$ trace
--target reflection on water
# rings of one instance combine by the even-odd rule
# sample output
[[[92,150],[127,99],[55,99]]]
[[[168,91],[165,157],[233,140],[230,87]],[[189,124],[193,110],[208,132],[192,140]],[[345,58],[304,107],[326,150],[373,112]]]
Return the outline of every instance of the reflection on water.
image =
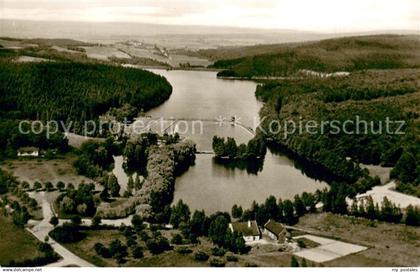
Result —
[[[235,204],[241,205],[245,208],[249,208],[254,200],[258,202],[263,202],[268,196],[273,195],[284,199],[289,198],[293,198],[295,194],[299,194],[303,192],[314,192],[318,189],[322,189],[328,186],[325,182],[318,182],[304,175],[297,169],[293,167],[293,162],[285,157],[274,155],[270,152],[267,152],[262,172],[258,172],[258,174],[248,174],[246,170],[232,169],[227,168],[218,164],[213,160],[212,155],[197,155],[195,166],[191,167],[188,171],[178,178],[175,185],[175,191],[174,202],[182,199],[189,205],[192,210],[198,209],[199,210],[203,209],[209,213],[217,211],[230,211],[231,207]]]
[[[192,210],[203,209],[209,213],[217,211],[229,211],[234,204],[238,204],[246,208],[250,207],[253,201],[262,202],[270,195],[283,198],[293,198],[295,194],[299,194],[303,192],[312,192],[329,186],[324,182],[320,182],[310,178],[294,166],[294,162],[282,155],[275,155],[268,150],[262,166],[262,171],[257,173],[248,173],[246,169],[240,169],[221,165],[215,162],[212,155],[198,154],[196,160],[196,164],[176,180],[174,202],[182,199],[189,205]],[[237,120],[246,126],[255,128],[258,123],[258,113],[261,106],[254,96],[256,86],[255,82],[216,79],[216,72],[179,71],[151,70],[154,72],[165,76],[173,87],[173,92],[168,102],[146,113],[154,118],[182,118],[213,119],[221,116],[229,119],[232,116],[237,116]],[[193,133],[191,129],[185,130],[182,126],[191,126],[190,122],[178,122],[174,123],[173,129],[188,138],[196,142],[198,150],[211,150],[213,136],[234,137],[238,143],[245,143],[252,138],[251,133],[242,127],[210,121],[205,121],[203,125],[203,133]],[[122,188],[126,188],[128,179],[122,167],[122,157],[116,157],[116,168],[114,172],[117,176]],[[172,123],[165,121],[164,126]]]

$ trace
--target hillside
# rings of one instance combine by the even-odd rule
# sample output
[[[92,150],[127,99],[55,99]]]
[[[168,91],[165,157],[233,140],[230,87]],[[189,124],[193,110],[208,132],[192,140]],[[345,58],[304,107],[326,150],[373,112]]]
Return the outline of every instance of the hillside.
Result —
[[[400,181],[398,189],[419,196],[420,192],[420,138],[420,92],[418,83],[420,79],[420,69],[393,69],[391,70],[375,70],[355,72],[344,78],[304,78],[272,81],[258,87],[256,94],[265,104],[260,114],[264,121],[260,132],[277,147],[284,148],[298,157],[332,173],[335,180],[354,183],[367,174],[357,165],[361,163],[394,167],[391,176]],[[291,121],[304,124],[302,132],[286,133],[293,130],[283,124]],[[310,132],[304,126],[314,121],[319,126]],[[404,122],[402,126],[396,122],[392,122],[387,130],[386,120]],[[270,126],[279,122],[283,126],[270,130]],[[356,120],[362,120],[358,130]],[[321,127],[323,122],[327,122],[325,127]],[[344,125],[350,119],[351,124]],[[333,126],[334,121],[339,129]]]
[[[415,68],[420,66],[420,36],[379,35],[375,36],[369,36],[349,37],[323,40],[316,42],[312,42],[293,44],[267,45],[237,48],[230,48],[200,51],[201,54],[213,59],[218,59],[212,67],[222,69],[227,69],[231,71],[229,75],[240,77],[273,76],[285,76],[293,74],[299,70],[306,69],[320,72],[353,71],[368,69],[382,69]]]

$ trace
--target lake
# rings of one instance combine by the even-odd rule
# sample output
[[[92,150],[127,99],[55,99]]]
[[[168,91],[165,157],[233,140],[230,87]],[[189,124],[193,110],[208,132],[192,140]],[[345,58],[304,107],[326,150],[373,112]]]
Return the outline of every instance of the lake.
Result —
[[[214,135],[234,137],[238,143],[246,143],[254,136],[249,131],[239,126],[233,126],[228,122],[213,121],[222,119],[229,120],[233,116],[245,126],[254,128],[258,125],[259,119],[258,113],[262,105],[255,97],[256,83],[251,81],[229,80],[218,79],[215,72],[203,71],[161,70],[153,69],[149,70],[165,77],[173,87],[173,92],[169,100],[160,106],[146,113],[154,118],[190,118],[203,119],[202,128],[197,123],[193,132],[193,121],[179,121],[174,123],[171,129],[196,142],[198,150],[211,150],[212,139]],[[188,204],[191,210],[204,210],[208,213],[219,211],[230,211],[234,204],[241,205],[245,208],[249,208],[254,200],[261,203],[270,195],[285,199],[304,192],[311,192],[328,187],[327,183],[314,180],[308,177],[300,170],[294,167],[294,162],[284,156],[275,155],[268,151],[261,171],[256,174],[251,173],[245,169],[231,168],[219,164],[214,161],[213,155],[205,154],[197,154],[196,163],[186,172],[177,178],[175,186],[174,203],[181,199]]]

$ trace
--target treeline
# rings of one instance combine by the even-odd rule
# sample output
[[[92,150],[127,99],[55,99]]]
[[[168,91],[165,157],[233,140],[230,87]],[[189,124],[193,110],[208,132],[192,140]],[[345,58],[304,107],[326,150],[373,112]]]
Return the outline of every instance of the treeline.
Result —
[[[302,44],[296,44],[289,46],[280,45],[276,48],[269,48],[260,52],[251,48],[244,48],[243,51],[249,51],[249,54],[239,58],[227,59],[218,59],[211,67],[228,70],[219,73],[219,76],[252,77],[257,76],[287,76],[293,74],[302,69],[313,70],[319,72],[352,71],[371,69],[384,69],[417,68],[420,64],[420,59],[415,53],[420,46],[418,39],[409,36],[385,35],[380,36],[350,37],[325,40],[317,42]],[[228,58],[229,52],[224,55],[223,58]]]
[[[96,120],[99,115],[105,113],[111,108],[121,108],[125,103],[145,111],[160,104],[169,98],[172,91],[170,84],[163,77],[144,70],[101,64],[95,64],[67,62],[18,63],[2,59],[0,63],[0,115],[8,118],[50,120],[81,122],[88,120]]]
[[[355,197],[353,189],[348,185],[337,183],[333,183],[330,190],[317,190],[315,194],[305,192],[300,195],[295,195],[292,200],[286,199],[277,199],[273,196],[268,197],[264,203],[259,204],[254,201],[250,209],[245,209],[235,204],[231,211],[232,217],[243,221],[256,220],[259,225],[263,225],[270,219],[290,225],[296,224],[303,215],[310,213],[315,213],[321,211],[366,218],[371,220],[375,220],[393,223],[404,223],[407,225],[416,226],[420,226],[420,208],[409,205],[404,213],[402,209],[385,197],[380,205],[374,203],[373,199],[370,196],[365,199],[352,198],[350,207],[346,199],[350,196]]]

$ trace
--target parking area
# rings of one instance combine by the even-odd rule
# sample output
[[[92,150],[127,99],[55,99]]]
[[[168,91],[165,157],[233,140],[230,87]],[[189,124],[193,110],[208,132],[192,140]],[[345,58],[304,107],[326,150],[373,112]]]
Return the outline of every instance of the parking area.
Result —
[[[294,255],[315,262],[320,263],[330,261],[344,256],[362,251],[367,249],[367,247],[357,245],[334,240],[332,239],[325,238],[312,235],[302,235],[300,236],[294,237],[295,239],[304,238],[311,240],[321,245],[314,248],[308,249],[304,249],[300,251],[295,252]]]

